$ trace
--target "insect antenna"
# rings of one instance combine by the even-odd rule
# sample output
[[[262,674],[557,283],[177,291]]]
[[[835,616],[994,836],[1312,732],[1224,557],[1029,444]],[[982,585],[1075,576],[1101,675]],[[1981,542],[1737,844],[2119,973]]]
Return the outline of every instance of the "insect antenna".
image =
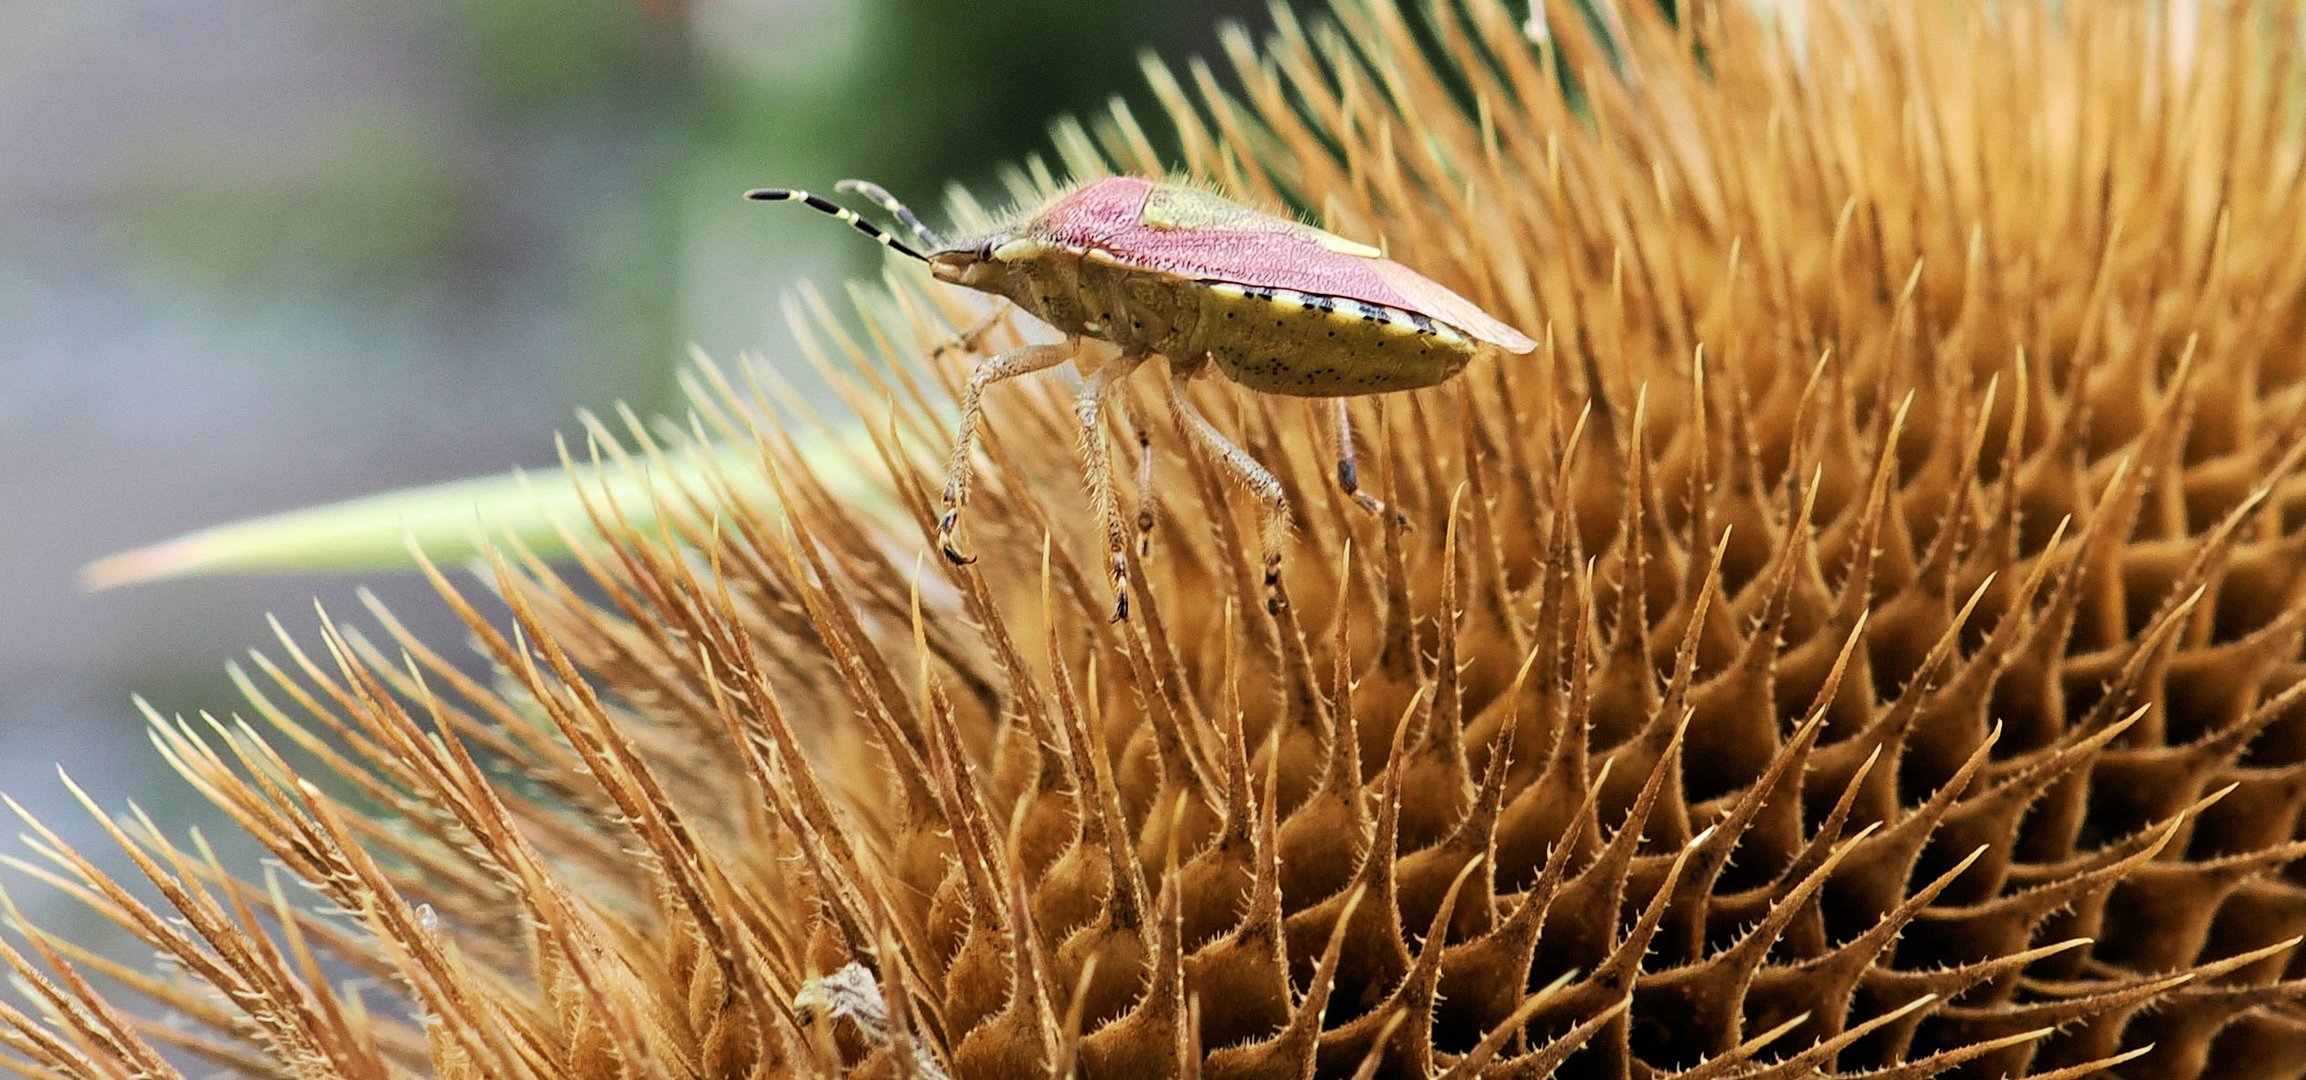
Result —
[[[927,262],[924,255],[850,210],[814,194],[796,189],[762,188],[746,191],[745,197],[756,201],[773,202],[801,202],[813,209],[841,220],[886,247],[912,259]]]
[[[933,250],[947,246],[940,235],[926,225],[904,204],[884,188],[872,182],[854,179],[845,179],[836,184],[836,190],[860,195],[872,201],[909,228],[917,239],[928,248]]]

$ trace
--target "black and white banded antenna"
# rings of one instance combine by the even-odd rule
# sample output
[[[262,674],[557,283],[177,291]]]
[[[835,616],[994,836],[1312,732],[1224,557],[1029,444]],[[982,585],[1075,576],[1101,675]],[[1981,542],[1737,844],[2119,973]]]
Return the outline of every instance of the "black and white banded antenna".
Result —
[[[767,202],[800,202],[815,210],[843,221],[884,246],[912,259],[925,262],[929,260],[922,253],[863,218],[855,212],[807,191],[778,188],[761,188],[747,191],[745,197],[752,200]]]
[[[872,182],[856,179],[845,179],[836,184],[836,190],[860,195],[875,203],[910,229],[915,237],[929,250],[937,250],[947,245],[940,235],[923,223],[913,211],[884,188]]]

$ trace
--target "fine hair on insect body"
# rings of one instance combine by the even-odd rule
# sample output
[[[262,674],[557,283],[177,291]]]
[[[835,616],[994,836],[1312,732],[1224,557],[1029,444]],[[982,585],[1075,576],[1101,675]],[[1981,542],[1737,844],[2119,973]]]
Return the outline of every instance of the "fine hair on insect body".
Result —
[[[1116,620],[1128,618],[1127,530],[1119,510],[1104,425],[1118,386],[1154,355],[1168,362],[1168,402],[1185,437],[1259,502],[1261,556],[1270,608],[1279,609],[1279,572],[1292,514],[1281,481],[1204,416],[1183,392],[1190,380],[1210,370],[1255,392],[1335,400],[1338,483],[1361,506],[1380,512],[1383,504],[1359,490],[1346,398],[1433,386],[1454,376],[1482,351],[1529,354],[1537,343],[1463,297],[1369,247],[1292,219],[1255,210],[1196,187],[1119,175],[1087,182],[981,235],[948,241],[879,185],[847,179],[836,187],[870,200],[898,221],[918,247],[829,200],[795,189],[765,188],[746,192],[754,201],[797,202],[845,222],[896,253],[927,264],[937,279],[1008,299],[1066,336],[1063,342],[1022,345],[981,362],[968,378],[942,496],[938,544],[954,564],[971,562],[955,538],[968,496],[984,391],[995,383],[1080,359],[1086,379],[1075,406],[1088,485],[1106,535]],[[1140,534],[1152,529],[1149,457],[1141,464]],[[1088,368],[1084,340],[1102,341],[1119,349],[1119,356]]]

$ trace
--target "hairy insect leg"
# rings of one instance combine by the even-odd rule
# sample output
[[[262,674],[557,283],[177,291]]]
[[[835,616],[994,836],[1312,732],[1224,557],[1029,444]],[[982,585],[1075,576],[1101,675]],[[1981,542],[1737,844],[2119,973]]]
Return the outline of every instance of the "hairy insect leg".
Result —
[[[1264,577],[1268,592],[1267,605],[1269,612],[1278,614],[1282,601],[1278,585],[1283,550],[1290,528],[1290,511],[1284,488],[1275,476],[1240,447],[1233,443],[1194,407],[1187,396],[1187,382],[1197,368],[1182,368],[1171,366],[1170,403],[1187,435],[1239,482],[1249,488],[1260,504],[1261,543]]]
[[[1116,388],[1143,362],[1143,358],[1125,355],[1101,366],[1091,376],[1076,400],[1076,414],[1080,427],[1080,449],[1092,502],[1106,533],[1108,564],[1116,598],[1112,622],[1125,621],[1130,613],[1126,553],[1128,534],[1120,516],[1104,419],[1106,409]]]
[[[1131,419],[1139,450],[1138,493],[1139,497],[1135,520],[1139,538],[1139,554],[1141,559],[1149,556],[1152,533],[1156,522],[1154,502],[1153,452],[1149,431],[1143,424]]]
[[[961,509],[967,501],[973,469],[973,451],[982,415],[982,396],[987,387],[1002,381],[1053,367],[1074,356],[1074,343],[1026,345],[993,357],[973,370],[961,400],[961,416],[943,491],[943,512],[938,525],[938,543],[945,556],[956,565],[964,565],[975,559],[961,552],[954,543]]]
[[[1387,512],[1387,504],[1360,489],[1356,452],[1348,398],[1335,398],[1335,428],[1337,444],[1337,480],[1343,492],[1369,513],[1381,515]],[[1395,515],[1405,527],[1408,523],[1406,516],[1396,511]]]
[[[1112,407],[1124,425],[1131,431],[1138,450],[1137,475],[1137,501],[1134,513],[1134,521],[1138,534],[1138,552],[1141,559],[1150,556],[1151,535],[1156,521],[1155,516],[1153,478],[1153,447],[1149,429],[1128,402],[1126,395],[1112,397]]]

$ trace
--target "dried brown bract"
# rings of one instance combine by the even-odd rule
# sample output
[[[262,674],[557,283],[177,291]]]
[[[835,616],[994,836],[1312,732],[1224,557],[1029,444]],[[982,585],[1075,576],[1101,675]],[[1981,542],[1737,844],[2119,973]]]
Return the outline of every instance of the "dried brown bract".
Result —
[[[1331,486],[1317,409],[1205,386],[1201,406],[1279,476],[1300,516],[1279,614],[1262,603],[1253,515],[1139,390],[1111,434],[1149,433],[1167,505],[1137,574],[1140,618],[1108,624],[1098,527],[1080,517],[1064,388],[1019,389],[992,401],[970,567],[931,560],[946,413],[964,371],[934,347],[974,313],[912,277],[865,299],[863,336],[820,305],[806,320],[871,436],[851,459],[805,461],[754,379],[698,372],[699,433],[755,442],[785,510],[742,505],[714,478],[659,487],[671,526],[637,531],[605,505],[591,524],[615,544],[564,569],[506,550],[493,567],[512,625],[470,617],[497,679],[478,683],[377,611],[380,639],[337,629],[251,674],[248,724],[157,723],[163,752],[278,857],[283,872],[247,879],[139,818],[117,828],[163,895],[151,908],[44,833],[44,875],[150,941],[174,971],[130,971],[32,927],[7,956],[38,1001],[2,1035],[29,1072],[94,1077],[225,1071],[300,1077],[1147,1077],[2302,1076],[2306,635],[2306,92],[2297,4],[1919,3],[1619,4],[1527,22],[1484,0],[1408,11],[1347,0],[1334,19],[1230,38],[1236,92],[1199,66],[1153,79],[1191,171],[1385,244],[1545,343],[1436,391],[1355,403],[1371,487],[1408,521],[1364,514]],[[1066,171],[1161,173],[1150,136],[1124,111],[1059,131]],[[637,430],[601,443],[610,469],[640,465],[660,444]],[[828,476],[886,476],[881,507],[835,496]],[[1052,186],[1040,167],[1016,175],[1024,201]]]

